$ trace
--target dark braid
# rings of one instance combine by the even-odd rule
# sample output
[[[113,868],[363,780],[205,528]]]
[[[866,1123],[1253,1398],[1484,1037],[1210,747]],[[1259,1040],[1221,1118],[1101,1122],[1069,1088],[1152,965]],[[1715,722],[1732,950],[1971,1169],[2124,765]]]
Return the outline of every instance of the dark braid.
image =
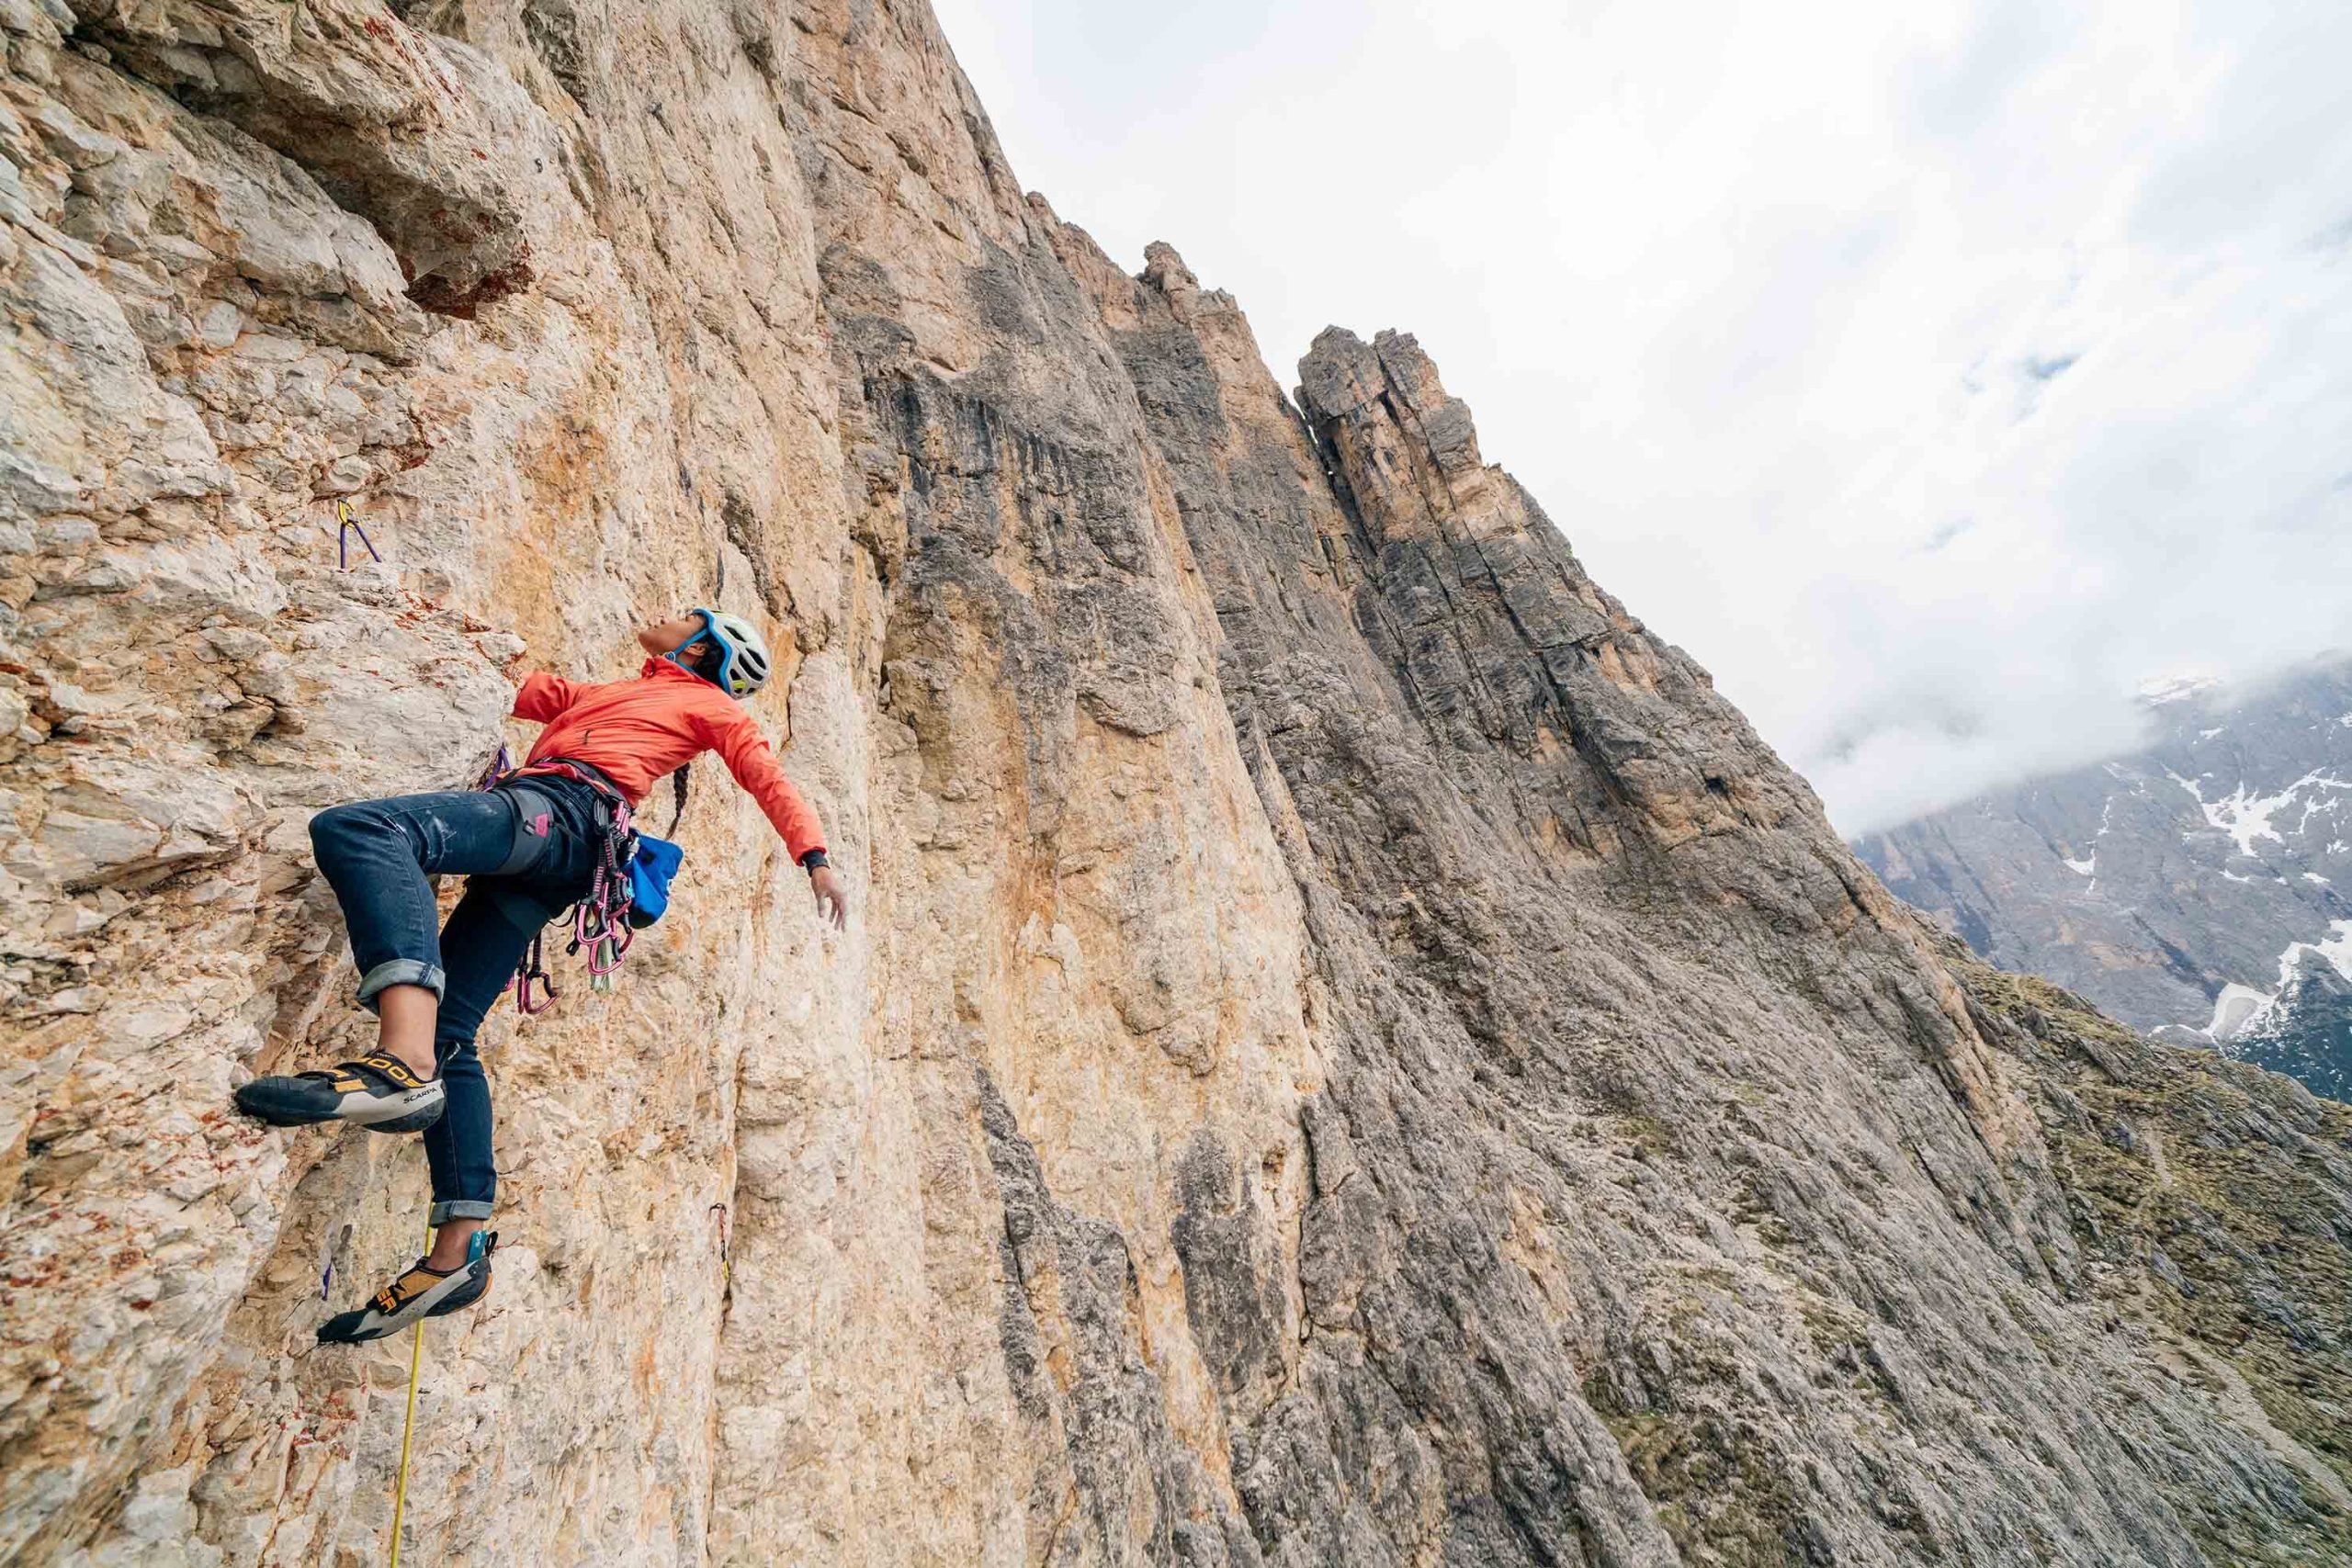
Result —
[[[681,654],[695,649],[695,658],[684,662],[684,667],[715,685],[720,684],[718,674],[721,650],[707,626],[676,651]],[[672,775],[673,786],[673,814],[669,831],[674,836],[687,799],[689,764],[682,764]]]

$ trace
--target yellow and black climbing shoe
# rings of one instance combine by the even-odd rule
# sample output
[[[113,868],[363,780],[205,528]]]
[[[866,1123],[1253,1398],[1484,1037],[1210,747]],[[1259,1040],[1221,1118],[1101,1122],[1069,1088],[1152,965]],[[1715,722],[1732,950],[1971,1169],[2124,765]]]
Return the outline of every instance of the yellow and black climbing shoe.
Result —
[[[295,1126],[334,1120],[350,1122],[381,1133],[416,1133],[433,1124],[443,1113],[447,1095],[440,1079],[422,1080],[397,1057],[379,1052],[320,1071],[257,1078],[239,1088],[234,1096],[238,1107],[274,1126]]]
[[[491,1256],[496,1242],[495,1233],[480,1233],[474,1239],[473,1254],[463,1266],[445,1273],[427,1267],[423,1258],[377,1293],[366,1306],[331,1317],[316,1331],[319,1343],[359,1343],[383,1337],[424,1318],[448,1314],[477,1303],[488,1294],[492,1281]]]

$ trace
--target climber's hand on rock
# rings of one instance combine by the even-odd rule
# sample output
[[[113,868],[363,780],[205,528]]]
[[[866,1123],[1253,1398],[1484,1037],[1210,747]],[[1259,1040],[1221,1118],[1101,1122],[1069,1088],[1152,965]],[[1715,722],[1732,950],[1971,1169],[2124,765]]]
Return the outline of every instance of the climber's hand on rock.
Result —
[[[847,898],[836,872],[830,864],[816,868],[810,874],[810,884],[820,919],[827,920],[837,930],[845,929],[849,908]]]

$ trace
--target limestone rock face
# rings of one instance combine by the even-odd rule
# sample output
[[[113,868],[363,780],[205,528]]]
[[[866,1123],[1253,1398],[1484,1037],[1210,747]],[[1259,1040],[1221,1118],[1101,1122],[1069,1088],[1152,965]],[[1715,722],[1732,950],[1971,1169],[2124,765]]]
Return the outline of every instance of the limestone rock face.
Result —
[[[0,1560],[91,1565],[362,1563],[387,1551],[409,1346],[313,1351],[312,1329],[413,1255],[425,1185],[413,1140],[260,1130],[227,1109],[243,1076],[328,1061],[368,1037],[303,821],[333,801],[472,782],[520,669],[627,674],[634,619],[712,602],[764,620],[781,668],[755,708],[820,814],[859,906],[845,936],[818,927],[800,873],[711,762],[696,766],[681,896],[607,997],[568,984],[553,1013],[484,1032],[499,1119],[503,1246],[489,1302],[426,1333],[406,1550],[431,1563],[2181,1563],[2344,1560],[2352,1129],[2343,1110],[2251,1070],[2165,1076],[2152,1048],[2065,1000],[1977,968],[1879,886],[1705,674],[1594,585],[1408,336],[1324,334],[1284,398],[1234,305],[1157,246],[1133,278],[1016,184],[928,11],[909,3],[0,0]]]

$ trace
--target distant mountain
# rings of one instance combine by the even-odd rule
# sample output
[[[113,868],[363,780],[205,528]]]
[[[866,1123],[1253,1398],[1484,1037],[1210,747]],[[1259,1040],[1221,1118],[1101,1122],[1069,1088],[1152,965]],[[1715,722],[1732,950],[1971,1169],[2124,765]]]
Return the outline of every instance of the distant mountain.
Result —
[[[2352,1100],[2352,658],[2330,657],[2256,692],[2234,693],[2208,680],[2168,680],[2143,693],[2156,738],[2144,750],[1980,798],[1856,841],[1856,850],[1897,896],[1935,915],[1997,966],[2050,977],[2129,1021],[2177,1042],[2196,1041],[2298,1077],[2319,1093]]]

